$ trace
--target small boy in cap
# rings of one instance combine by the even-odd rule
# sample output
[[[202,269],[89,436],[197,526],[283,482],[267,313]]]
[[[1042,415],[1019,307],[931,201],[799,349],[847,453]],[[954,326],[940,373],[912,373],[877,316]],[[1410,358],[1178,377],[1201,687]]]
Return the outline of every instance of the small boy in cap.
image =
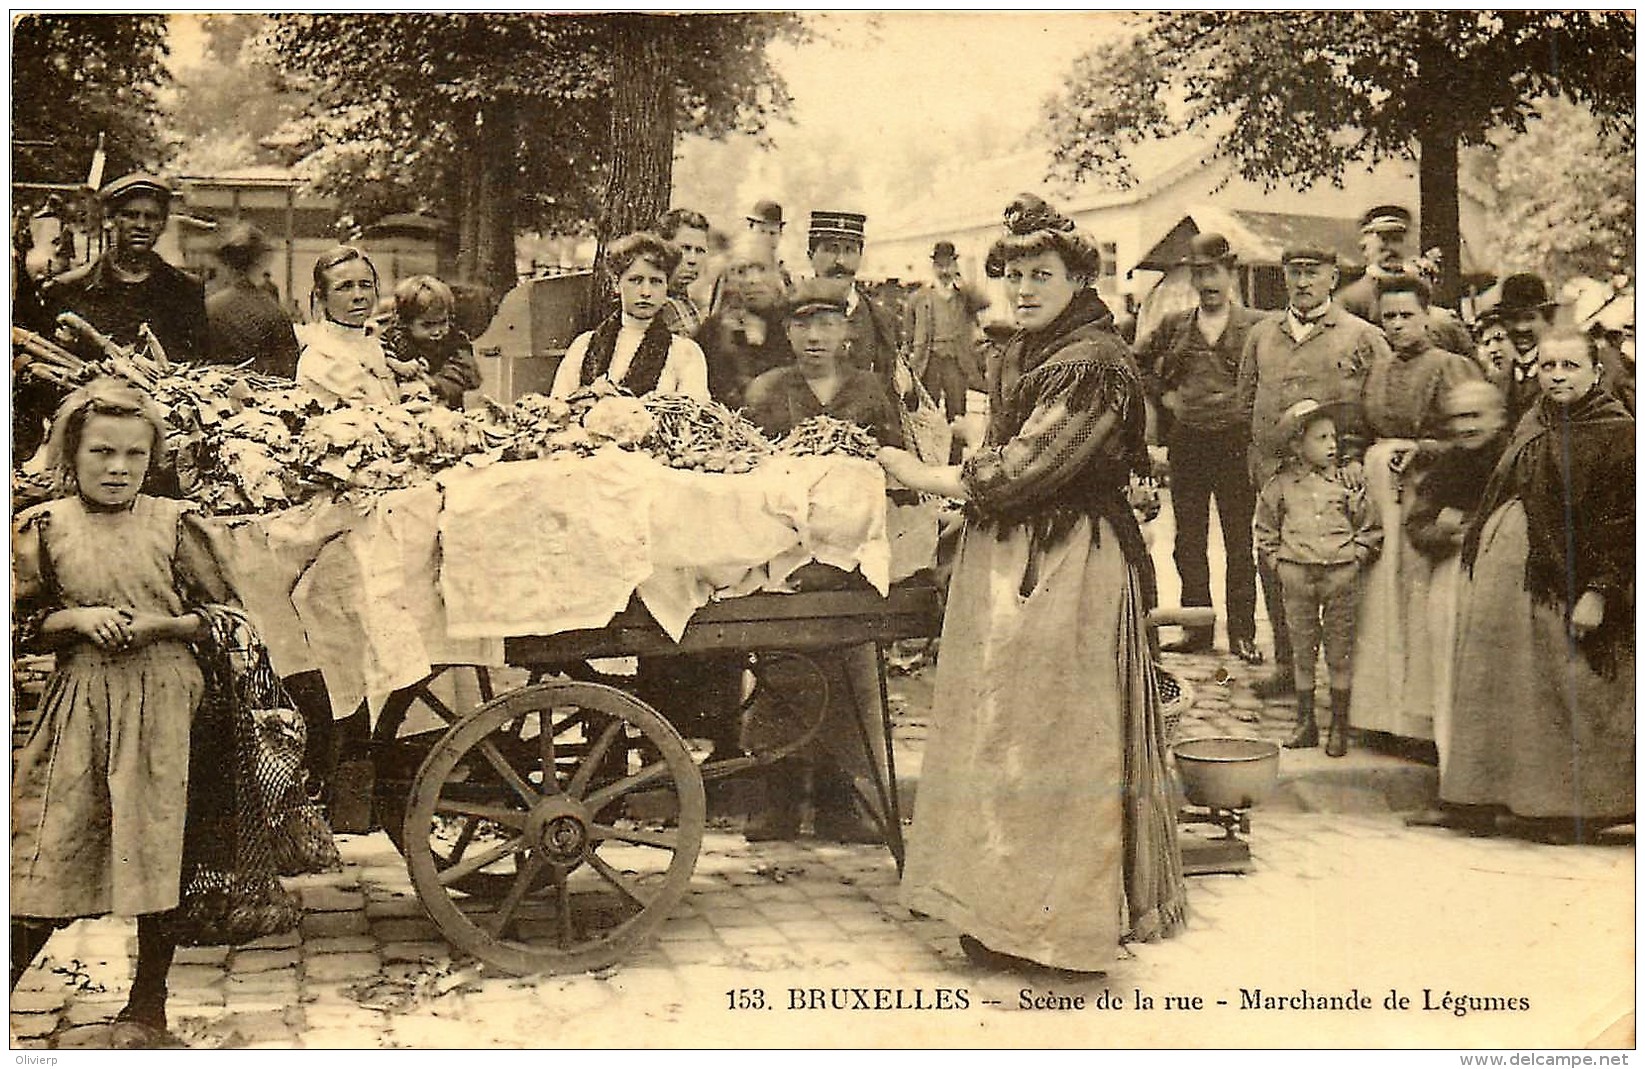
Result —
[[[1330,409],[1308,398],[1289,407],[1280,426],[1290,456],[1260,492],[1253,522],[1254,541],[1260,559],[1279,574],[1289,632],[1298,709],[1298,725],[1286,748],[1317,747],[1319,736],[1314,706],[1315,666],[1322,637],[1329,674],[1332,713],[1326,755],[1337,758],[1346,754],[1352,671],[1352,654],[1360,572],[1377,554],[1383,537],[1380,523],[1363,487],[1352,488],[1341,478],[1337,464],[1337,433]]]

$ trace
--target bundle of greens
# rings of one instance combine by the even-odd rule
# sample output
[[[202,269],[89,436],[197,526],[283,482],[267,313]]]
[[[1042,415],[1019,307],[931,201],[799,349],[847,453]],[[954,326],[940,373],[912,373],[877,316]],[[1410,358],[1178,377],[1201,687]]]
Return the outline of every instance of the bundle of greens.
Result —
[[[880,446],[869,432],[856,424],[825,415],[819,415],[806,419],[795,426],[777,443],[780,453],[792,456],[816,456],[841,455],[873,460]]]
[[[672,467],[716,473],[743,473],[751,470],[774,454],[774,447],[751,422],[741,415],[716,402],[704,403],[683,395],[654,395],[643,402],[655,421],[655,430],[643,441],[643,448],[657,460]]]

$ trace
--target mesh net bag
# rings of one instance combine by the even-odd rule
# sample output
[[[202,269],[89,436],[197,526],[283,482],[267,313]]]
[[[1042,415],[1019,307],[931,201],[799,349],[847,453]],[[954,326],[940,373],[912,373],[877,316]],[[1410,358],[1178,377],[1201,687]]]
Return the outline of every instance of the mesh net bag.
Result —
[[[279,881],[280,869],[297,861],[335,865],[337,856],[328,831],[304,791],[301,764],[303,737],[301,721],[282,692],[264,648],[243,614],[221,605],[202,609],[211,634],[199,645],[207,692],[191,728],[190,772],[184,840],[181,897],[175,920],[179,942],[185,945],[234,945],[295,928],[302,914],[297,900]]]

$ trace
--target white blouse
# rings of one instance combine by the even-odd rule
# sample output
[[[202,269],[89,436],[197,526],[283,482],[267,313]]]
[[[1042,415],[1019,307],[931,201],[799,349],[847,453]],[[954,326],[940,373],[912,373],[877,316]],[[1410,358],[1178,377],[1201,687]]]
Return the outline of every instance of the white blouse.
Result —
[[[297,383],[327,403],[337,401],[357,405],[390,405],[398,403],[400,395],[398,384],[387,365],[384,351],[378,340],[363,329],[346,327],[328,320],[297,326],[296,331],[301,350],[296,371]]]
[[[684,394],[704,402],[710,401],[705,354],[694,340],[672,334],[668,354],[656,388],[650,392],[658,394]],[[550,397],[563,398],[575,392],[581,384],[581,374],[593,331],[580,334],[570,345],[555,374],[550,393]],[[625,323],[618,332],[612,359],[606,378],[618,384],[627,372],[644,336],[644,328],[632,327]]]

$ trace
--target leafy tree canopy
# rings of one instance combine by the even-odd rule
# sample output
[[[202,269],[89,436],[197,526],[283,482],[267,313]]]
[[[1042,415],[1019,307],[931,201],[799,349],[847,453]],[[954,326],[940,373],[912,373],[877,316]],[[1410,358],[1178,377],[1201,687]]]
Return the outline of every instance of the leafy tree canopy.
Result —
[[[291,73],[304,77],[317,102],[302,121],[313,170],[363,218],[416,205],[450,211],[462,154],[475,150],[476,130],[490,102],[508,100],[511,129],[505,139],[513,158],[486,161],[509,172],[506,187],[517,191],[513,214],[521,227],[583,229],[598,215],[606,171],[615,42],[611,17],[596,15],[411,13],[278,16],[270,42]],[[792,14],[676,15],[671,21],[671,57],[676,89],[678,130],[720,137],[734,132],[758,134],[790,105],[782,80],[765,58],[764,44],[780,34],[797,39],[804,29]]]
[[[308,102],[306,95],[293,91],[262,38],[269,25],[269,16],[250,13],[221,13],[173,18],[198,19],[205,46],[199,61],[176,69],[174,87],[161,95],[168,137],[176,152],[172,165],[184,173],[207,173],[286,162],[283,153],[269,143],[276,133],[303,111]]]
[[[1442,258],[1441,296],[1455,293],[1460,243],[1457,193],[1459,146],[1484,143],[1494,131],[1523,131],[1540,99],[1560,94],[1591,107],[1607,131],[1631,131],[1634,111],[1634,25],[1630,13],[1594,11],[1338,11],[1157,13],[1140,18],[1134,38],[1099,48],[1078,60],[1066,90],[1047,104],[1045,118],[1054,145],[1053,170],[1063,177],[1099,176],[1122,186],[1134,181],[1125,150],[1140,141],[1197,129],[1215,135],[1215,154],[1231,160],[1242,177],[1271,187],[1283,181],[1301,190],[1321,179],[1339,182],[1349,163],[1373,164],[1390,157],[1419,159],[1422,248],[1438,248]]]
[[[1528,270],[1542,273],[1558,283],[1579,275],[1603,279],[1618,273],[1632,274],[1635,245],[1635,169],[1632,132],[1621,125],[1609,129],[1588,109],[1558,97],[1538,103],[1539,116],[1527,123],[1524,132],[1506,139],[1488,159],[1488,180],[1497,193],[1498,210],[1491,215],[1492,236],[1501,253],[1503,271]]]
[[[1496,129],[1523,130],[1539,99],[1561,92],[1592,107],[1609,129],[1632,117],[1634,104],[1634,22],[1625,12],[1443,11],[1192,12],[1145,15],[1131,40],[1102,46],[1077,61],[1066,91],[1047,105],[1058,170],[1076,177],[1098,176],[1125,186],[1133,180],[1124,152],[1129,145],[1191,129],[1220,129],[1216,153],[1235,161],[1242,176],[1271,186],[1282,180],[1304,189],[1315,180],[1339,178],[1348,163],[1412,157],[1423,134],[1445,126],[1464,144],[1481,144]]]
[[[156,92],[168,81],[166,23],[164,15],[30,14],[14,19],[12,40],[13,178],[22,181],[84,182],[100,135],[104,135],[108,177],[158,163],[166,152],[158,132]]]

